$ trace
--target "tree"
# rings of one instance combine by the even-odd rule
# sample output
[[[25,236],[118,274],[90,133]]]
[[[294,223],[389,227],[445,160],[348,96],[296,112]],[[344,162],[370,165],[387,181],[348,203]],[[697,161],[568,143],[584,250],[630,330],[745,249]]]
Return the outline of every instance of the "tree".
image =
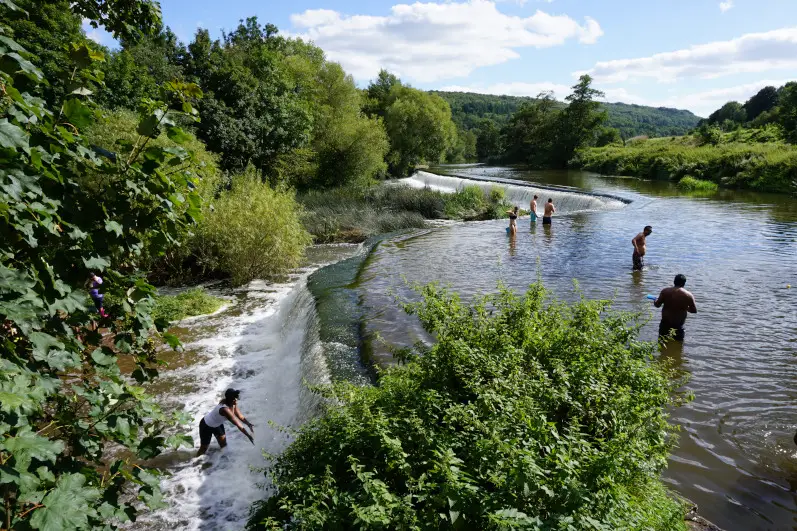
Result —
[[[142,103],[136,141],[100,158],[80,133],[90,126],[97,114],[90,97],[100,74],[94,64],[104,56],[84,43],[69,47],[74,66],[64,101],[52,106],[21,89],[48,81],[17,43],[6,36],[0,40],[0,83],[3,87],[0,109],[0,360],[0,521],[5,529],[111,529],[136,517],[141,502],[152,509],[160,502],[158,471],[144,469],[135,463],[192,440],[182,435],[167,436],[164,430],[175,425],[139,386],[157,376],[157,347],[150,332],[163,331],[168,324],[150,317],[155,291],[136,266],[144,247],[156,254],[173,245],[185,225],[194,223],[200,208],[195,176],[182,166],[192,157],[185,148],[163,149],[152,144],[162,133],[178,141],[186,136],[174,120],[190,120],[195,114],[190,101],[202,96],[197,86],[180,83],[168,84],[169,103],[151,100]],[[154,11],[150,2],[77,0],[70,7],[120,35],[131,35]],[[88,271],[103,272],[111,317],[101,317],[104,335],[93,324],[97,318],[89,311],[83,286]],[[100,205],[79,185],[85,173],[102,172],[119,185],[108,187]],[[116,360],[120,353],[128,356],[134,368],[123,373]],[[17,9],[9,0],[3,0],[0,10]],[[176,338],[163,334],[163,338],[176,347]],[[110,456],[106,450],[112,445],[119,449]]]
[[[375,80],[371,81],[365,92],[366,94],[366,100],[363,107],[364,111],[370,116],[375,117],[385,118],[386,112],[390,102],[390,96],[393,88],[402,86],[401,82],[397,77],[386,70],[382,69]]]
[[[552,92],[544,92],[539,94],[533,102],[524,106],[512,116],[508,124],[502,129],[502,140],[505,158],[508,162],[528,164],[535,167],[547,167],[554,163],[554,151],[559,141],[560,130],[561,112],[558,108]]]
[[[473,162],[477,160],[476,147],[476,136],[473,132],[458,128],[455,133],[455,137],[448,149],[445,155],[445,161],[448,163],[460,163]]]
[[[456,127],[452,121],[450,108],[444,100],[437,96],[409,87],[394,85],[390,92],[389,103],[385,117],[385,125],[390,141],[391,149],[388,158],[391,173],[396,176],[404,176],[415,166],[422,162],[438,163],[455,139]]]
[[[776,88],[772,86],[766,86],[748,100],[743,106],[746,114],[746,121],[754,121],[758,116],[773,109],[778,103],[778,92]]]
[[[495,122],[488,119],[483,119],[479,124],[477,129],[476,150],[478,160],[485,161],[492,157],[501,155],[500,131]]]
[[[784,131],[786,138],[793,143],[797,143],[797,82],[789,82],[781,88],[779,98],[779,119]]]
[[[553,157],[554,165],[564,166],[568,163],[578,149],[587,145],[594,137],[595,131],[607,118],[607,113],[595,99],[603,97],[604,93],[591,87],[592,79],[589,75],[582,75],[577,84],[572,87],[573,92],[565,98],[569,106],[561,113],[560,128],[560,137],[558,145]]]
[[[611,145],[621,145],[624,143],[620,133],[616,128],[605,127],[598,130],[595,142],[595,147],[601,147]]]
[[[735,128],[735,124],[740,124],[747,121],[747,115],[745,109],[740,103],[733,101],[725,103],[721,108],[709,115],[707,122],[710,125],[720,125],[724,130],[728,131],[727,127]]]

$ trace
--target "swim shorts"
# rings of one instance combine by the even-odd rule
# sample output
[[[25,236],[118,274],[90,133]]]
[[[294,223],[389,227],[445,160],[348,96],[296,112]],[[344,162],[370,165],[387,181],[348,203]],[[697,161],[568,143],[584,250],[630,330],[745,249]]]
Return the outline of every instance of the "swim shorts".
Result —
[[[683,341],[685,336],[685,332],[682,326],[673,326],[661,320],[659,328],[659,338],[668,338],[674,330],[674,338],[678,341]]]
[[[225,429],[223,424],[215,428],[209,427],[205,422],[204,418],[200,421],[199,428],[200,438],[200,442],[202,446],[206,446],[210,444],[211,440],[214,435],[218,438],[224,436],[225,436]]]
[[[531,222],[535,222],[537,221],[537,217],[536,213],[532,212],[530,214],[530,220]]]
[[[546,225],[551,225],[552,223],[552,218],[550,217],[543,217],[543,224]]]
[[[642,270],[644,265],[643,258],[641,255],[639,255],[635,250],[632,256],[633,266],[633,270]]]

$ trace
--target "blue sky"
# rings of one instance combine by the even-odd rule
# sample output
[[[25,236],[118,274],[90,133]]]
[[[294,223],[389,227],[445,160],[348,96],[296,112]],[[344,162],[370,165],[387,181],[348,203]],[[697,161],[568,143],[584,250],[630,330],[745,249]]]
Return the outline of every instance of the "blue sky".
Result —
[[[283,33],[315,41],[330,59],[341,63],[362,87],[384,66],[417,88],[458,90],[532,96],[543,90],[553,90],[560,100],[582,71],[594,75],[596,88],[606,91],[606,100],[690,109],[703,117],[730,99],[743,101],[763,86],[797,79],[797,0],[454,0],[450,1],[356,0],[161,0],[164,21],[182,40],[190,40],[198,26],[208,28],[214,36],[235,26],[239,19],[255,15],[262,21],[276,24]],[[92,36],[109,44],[97,31]]]

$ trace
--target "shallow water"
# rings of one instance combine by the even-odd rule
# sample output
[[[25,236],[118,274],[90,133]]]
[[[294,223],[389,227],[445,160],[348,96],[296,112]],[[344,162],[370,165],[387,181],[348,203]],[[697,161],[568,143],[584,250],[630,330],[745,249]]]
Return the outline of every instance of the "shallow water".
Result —
[[[415,319],[402,314],[392,297],[414,298],[403,279],[421,283],[439,281],[466,296],[495,290],[498,281],[522,290],[539,275],[558,298],[574,299],[573,278],[589,298],[615,298],[617,308],[651,311],[652,321],[643,329],[643,339],[655,340],[658,318],[644,297],[672,284],[674,274],[684,273],[695,296],[699,313],[688,318],[684,345],[664,352],[692,377],[686,387],[694,393],[695,401],[673,412],[673,420],[684,428],[664,479],[698,505],[701,514],[725,529],[797,529],[797,447],[792,439],[797,428],[797,239],[797,199],[784,196],[727,191],[707,197],[682,194],[669,183],[603,178],[584,172],[526,172],[478,166],[442,169],[451,176],[523,180],[623,198],[628,204],[596,205],[590,197],[568,198],[573,192],[538,187],[541,203],[551,197],[563,206],[550,227],[530,223],[528,217],[519,219],[517,237],[507,237],[504,221],[455,224],[382,242],[368,261],[359,279],[359,290],[367,317],[365,331],[372,336],[377,332],[388,343],[403,345],[428,338]],[[632,238],[646,225],[653,225],[644,271],[631,272]],[[419,175],[413,184],[429,183],[443,190],[455,181]],[[507,197],[528,209],[523,187],[508,186]],[[382,363],[390,363],[389,349],[375,340],[374,357]]]

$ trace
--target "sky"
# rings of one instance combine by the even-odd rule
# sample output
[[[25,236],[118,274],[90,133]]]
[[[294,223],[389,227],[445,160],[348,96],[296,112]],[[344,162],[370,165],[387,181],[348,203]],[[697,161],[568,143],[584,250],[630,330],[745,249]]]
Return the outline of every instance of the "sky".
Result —
[[[408,0],[160,0],[164,21],[185,43],[191,40],[198,27],[208,28],[214,37],[235,27],[240,19],[256,15],[261,23],[274,23],[283,34],[310,40],[323,49],[330,60],[339,62],[362,88],[384,67],[416,88],[531,96],[550,89],[562,100],[581,74],[587,73],[594,78],[594,87],[605,92],[605,100],[686,109],[705,117],[729,100],[744,101],[766,85],[778,86],[797,77],[797,0],[425,0],[414,3]],[[89,36],[106,45],[114,44],[102,32],[88,28]]]

